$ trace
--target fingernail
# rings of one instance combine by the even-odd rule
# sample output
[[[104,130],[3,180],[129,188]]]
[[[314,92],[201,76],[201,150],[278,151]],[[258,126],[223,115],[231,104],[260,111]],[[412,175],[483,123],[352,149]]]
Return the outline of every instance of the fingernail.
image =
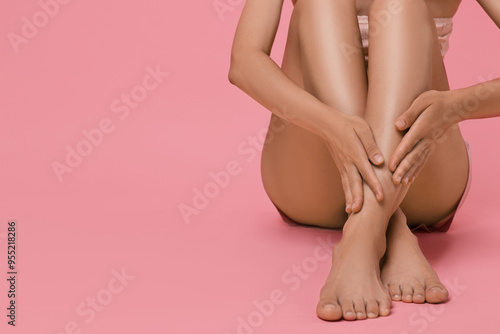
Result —
[[[400,183],[402,178],[402,176],[398,176],[396,179],[397,183]]]
[[[403,180],[403,184],[406,185],[407,185],[409,181],[409,177],[407,177]]]
[[[382,196],[379,194],[378,195],[377,193],[376,198],[379,202],[382,200]]]
[[[416,177],[417,176],[413,176],[411,179],[410,183],[413,183],[415,181]]]
[[[376,163],[381,163],[383,162],[383,158],[382,155],[377,153],[373,158]]]
[[[399,119],[396,123],[396,126],[399,128],[403,128],[406,124],[406,123],[403,119]]]

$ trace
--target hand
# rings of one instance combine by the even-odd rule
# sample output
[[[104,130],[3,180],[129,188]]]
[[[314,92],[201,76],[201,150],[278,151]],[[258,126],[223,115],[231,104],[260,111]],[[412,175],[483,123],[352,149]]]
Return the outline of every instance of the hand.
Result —
[[[370,162],[376,165],[382,164],[384,159],[378,147],[375,142],[372,132],[368,124],[360,117],[348,115],[338,111],[334,111],[336,116],[334,123],[329,132],[325,137],[327,145],[340,172],[346,201],[346,213],[356,212],[361,209],[363,202],[363,180],[367,183],[374,193],[378,201],[383,200],[383,190]]]
[[[405,185],[412,183],[416,178],[423,168],[428,158],[435,148],[436,144],[451,125],[457,123],[461,119],[456,115],[453,107],[457,100],[454,91],[440,91],[430,90],[423,93],[415,99],[409,109],[396,119],[395,125],[398,130],[403,131],[409,128],[408,132],[404,136],[392,155],[389,164],[389,168],[393,172],[393,182],[397,184],[401,183]]]

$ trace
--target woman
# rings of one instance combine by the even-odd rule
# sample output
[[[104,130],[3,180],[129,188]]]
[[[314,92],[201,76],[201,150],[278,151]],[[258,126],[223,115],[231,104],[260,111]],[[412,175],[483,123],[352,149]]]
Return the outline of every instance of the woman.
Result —
[[[236,31],[232,50],[229,80],[272,112],[267,141],[263,149],[261,170],[265,190],[285,221],[343,230],[342,241],[334,246],[332,269],[321,292],[316,314],[325,320],[374,318],[389,315],[392,301],[441,303],[447,300],[448,292],[421,252],[412,230],[419,228],[443,232],[447,230],[457,209],[465,198],[470,180],[468,145],[463,140],[458,125],[461,120],[497,116],[500,110],[494,108],[500,104],[500,79],[493,80],[459,90],[450,90],[443,62],[453,19],[461,0],[292,0],[294,5],[282,67],[275,64],[269,56],[279,22],[283,0],[247,0]],[[477,0],[490,16],[500,28],[500,8],[496,0]]]

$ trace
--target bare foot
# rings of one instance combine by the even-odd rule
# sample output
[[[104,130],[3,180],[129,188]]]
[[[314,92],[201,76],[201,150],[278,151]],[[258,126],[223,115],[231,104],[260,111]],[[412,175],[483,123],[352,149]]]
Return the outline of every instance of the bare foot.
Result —
[[[348,233],[344,232],[341,242],[334,247],[332,267],[326,282],[321,291],[320,298],[317,308],[317,315],[322,319],[332,321],[342,319],[351,320],[371,318],[388,315],[391,307],[391,300],[380,278],[380,260],[385,251],[386,241],[384,235],[377,239],[366,230],[359,233]],[[361,214],[351,215],[346,224],[351,220],[364,219]]]
[[[423,303],[426,301],[430,303],[441,303],[446,301],[448,297],[448,292],[444,286],[440,281],[436,273],[432,268],[419,248],[417,237],[408,229],[406,217],[399,207],[390,220],[387,232],[387,252],[384,258],[381,273],[381,277],[382,281],[387,287],[392,300],[406,302]]]

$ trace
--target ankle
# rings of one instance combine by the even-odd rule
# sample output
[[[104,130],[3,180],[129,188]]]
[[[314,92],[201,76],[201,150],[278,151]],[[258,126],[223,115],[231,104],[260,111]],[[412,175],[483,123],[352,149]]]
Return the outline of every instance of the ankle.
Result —
[[[388,232],[387,230],[387,235],[388,243],[397,242],[402,241],[406,243],[410,242],[414,242],[418,244],[418,240],[417,236],[413,233],[411,231],[407,225],[398,225],[400,226],[389,225]]]
[[[353,220],[348,225],[349,219],[343,227],[342,239],[340,243],[338,244],[339,248],[343,248],[342,245],[351,244],[359,244],[367,246],[372,250],[373,250],[378,257],[382,257],[386,250],[386,232],[385,228],[374,228],[368,225],[373,222],[364,220],[365,226],[361,226],[364,224],[355,224]]]

